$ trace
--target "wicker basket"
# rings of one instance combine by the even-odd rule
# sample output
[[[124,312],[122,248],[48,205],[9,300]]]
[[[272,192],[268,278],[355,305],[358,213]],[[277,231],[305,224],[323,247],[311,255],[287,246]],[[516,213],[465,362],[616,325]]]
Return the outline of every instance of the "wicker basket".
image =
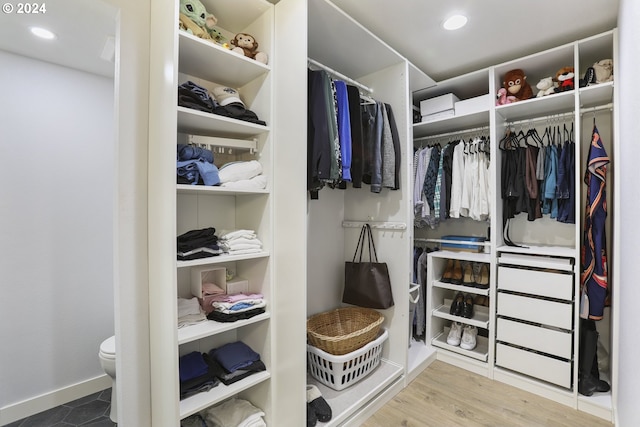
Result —
[[[307,333],[309,344],[333,355],[344,355],[364,346],[378,337],[379,329],[385,318],[377,311],[372,309],[356,307],[347,307],[333,310],[311,316],[307,321]]]

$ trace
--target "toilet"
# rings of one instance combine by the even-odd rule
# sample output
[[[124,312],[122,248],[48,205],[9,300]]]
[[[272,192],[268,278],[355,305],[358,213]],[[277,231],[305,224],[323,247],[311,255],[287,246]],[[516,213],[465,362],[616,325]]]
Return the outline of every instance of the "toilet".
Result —
[[[99,357],[100,363],[105,373],[112,378],[112,388],[110,418],[113,422],[117,422],[116,402],[117,398],[116,391],[116,364],[115,359],[116,355],[115,336],[111,336],[103,341],[100,346],[99,353]]]

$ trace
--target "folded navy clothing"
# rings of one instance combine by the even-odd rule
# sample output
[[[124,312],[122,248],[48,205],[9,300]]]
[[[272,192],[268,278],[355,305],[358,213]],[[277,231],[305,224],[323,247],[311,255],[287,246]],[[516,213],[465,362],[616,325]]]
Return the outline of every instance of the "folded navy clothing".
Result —
[[[232,103],[227,105],[215,107],[212,112],[215,114],[250,122],[261,125],[266,126],[266,122],[260,120],[256,114],[252,111],[245,108],[242,104],[238,103]]]
[[[260,307],[262,308],[257,308],[238,313],[232,313],[228,314],[219,312],[214,310],[207,315],[207,319],[220,322],[234,322],[240,320],[245,320],[265,312],[265,307]]]
[[[181,383],[207,374],[209,367],[200,352],[194,351],[179,358],[179,378]]]
[[[250,365],[254,362],[260,360],[260,355],[253,350],[247,345],[240,341],[236,341],[211,350],[209,351],[209,355],[219,363],[227,372],[231,373],[238,369],[242,369]]]
[[[212,151],[208,149],[192,145],[184,144],[177,144],[177,161],[200,160],[212,163],[214,162],[214,157]]]
[[[217,386],[221,382],[215,377],[211,378],[207,376],[208,379],[202,381],[196,385],[189,387],[184,387],[183,389],[182,383],[180,389],[180,398],[181,400],[191,396],[202,392],[206,392]]]
[[[261,360],[256,361],[244,368],[231,373],[227,372],[214,358],[209,355],[205,354],[204,357],[208,365],[212,367],[214,373],[218,380],[224,384],[229,385],[241,380],[257,372],[265,371],[266,367]]]
[[[218,243],[218,238],[215,234],[216,230],[213,226],[208,228],[191,230],[177,237],[177,252],[185,252],[210,245]]]

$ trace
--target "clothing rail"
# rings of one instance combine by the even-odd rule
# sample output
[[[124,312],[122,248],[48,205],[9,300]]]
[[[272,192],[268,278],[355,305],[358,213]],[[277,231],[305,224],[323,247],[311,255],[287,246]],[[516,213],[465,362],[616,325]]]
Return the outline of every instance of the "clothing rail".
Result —
[[[415,138],[413,142],[418,142],[424,140],[441,138],[454,135],[461,135],[485,130],[489,130],[491,128],[488,126],[478,127],[469,129],[450,132],[439,134]]]
[[[329,73],[334,75],[334,76],[351,84],[356,86],[370,94],[374,93],[372,89],[362,84],[355,80],[348,77],[343,74],[336,71],[331,68],[312,59],[308,57],[307,62],[315,66],[323,69]]]
[[[252,154],[257,151],[257,139],[247,140],[205,136],[187,134],[187,143],[209,149],[213,151],[215,147],[225,148],[231,150],[231,149],[248,150]]]
[[[516,121],[508,122],[506,123],[510,126],[525,124],[542,121],[547,121],[569,117],[575,117],[575,112],[569,112],[565,113],[554,114],[530,119],[525,119]],[[609,103],[608,104],[581,109],[580,112],[581,115],[601,110],[612,109],[614,104]]]
[[[398,230],[405,230],[407,227],[406,223],[398,222],[383,222],[361,221],[342,221],[342,228],[360,228],[367,224],[373,229]]]

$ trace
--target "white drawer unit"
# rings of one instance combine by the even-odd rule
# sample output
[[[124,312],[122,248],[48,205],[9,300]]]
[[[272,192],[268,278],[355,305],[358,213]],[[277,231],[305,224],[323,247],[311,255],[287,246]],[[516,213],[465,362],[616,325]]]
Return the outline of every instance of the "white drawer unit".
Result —
[[[557,359],[533,352],[498,343],[496,346],[496,365],[505,368],[566,388],[571,388],[572,370],[572,366],[571,362]]]
[[[572,330],[572,312],[573,306],[570,302],[565,303],[518,295],[499,292],[497,298],[497,313],[498,315],[556,327],[568,330]]]
[[[497,318],[497,341],[508,343],[553,355],[567,359],[571,359],[572,355],[572,346],[573,334],[569,332],[542,327],[514,321],[502,318]]]
[[[499,266],[498,271],[498,289],[511,291],[565,300],[572,300],[573,294],[573,275],[554,272]]]

